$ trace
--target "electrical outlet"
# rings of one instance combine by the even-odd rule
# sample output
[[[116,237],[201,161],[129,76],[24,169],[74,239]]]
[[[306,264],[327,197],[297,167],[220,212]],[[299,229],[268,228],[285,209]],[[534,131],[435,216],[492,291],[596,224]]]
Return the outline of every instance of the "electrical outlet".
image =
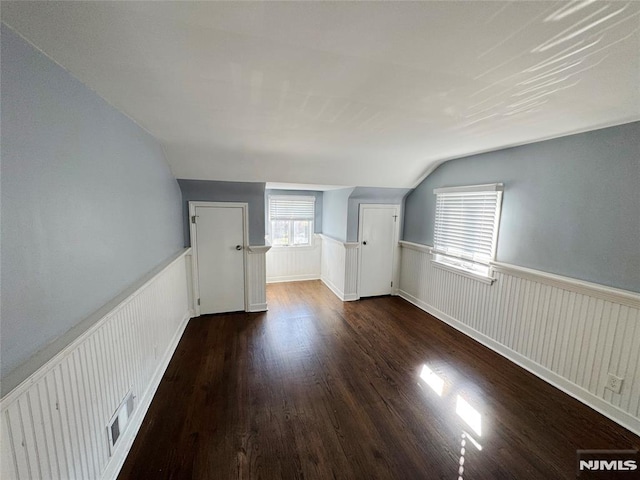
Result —
[[[606,387],[608,389],[615,393],[620,393],[623,381],[623,378],[618,377],[610,373],[608,375]]]

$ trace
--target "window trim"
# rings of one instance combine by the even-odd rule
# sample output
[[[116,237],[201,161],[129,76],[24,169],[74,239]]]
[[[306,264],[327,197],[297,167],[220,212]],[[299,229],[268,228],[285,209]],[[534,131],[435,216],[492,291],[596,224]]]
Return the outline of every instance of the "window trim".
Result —
[[[315,222],[312,220],[310,220],[311,225],[310,232],[310,239],[309,243],[305,244],[291,244],[287,245],[275,244],[273,243],[273,239],[271,233],[271,221],[269,221],[269,240],[270,244],[273,249],[290,248],[300,249],[309,248],[313,248],[315,245],[315,241],[314,237],[316,235],[314,231]],[[289,228],[293,229],[293,225]]]
[[[302,249],[310,249],[315,247],[315,224],[316,202],[316,196],[312,195],[287,195],[269,194],[267,201],[267,230],[269,243],[273,249],[285,249],[289,248]],[[310,201],[313,205],[313,218],[306,220],[310,222],[310,230],[309,243],[303,244],[297,244],[281,245],[273,243],[271,211],[271,199],[279,199],[305,201]],[[290,222],[290,234],[293,239],[293,225],[294,219],[285,219]]]
[[[492,229],[491,250],[490,257],[487,261],[475,259],[469,255],[461,254],[457,255],[448,251],[444,251],[436,247],[436,242],[435,233],[437,229],[437,216],[434,214],[434,245],[430,250],[433,257],[432,262],[435,267],[461,274],[468,277],[490,284],[494,282],[492,262],[495,261],[496,255],[504,187],[502,183],[487,184],[437,188],[432,191],[436,196],[436,206],[438,199],[437,195],[448,196],[458,196],[466,194],[483,193],[496,193],[496,210],[494,216],[494,224]],[[470,263],[481,266],[486,267],[487,273],[481,272],[461,265],[457,265],[442,260],[442,257]]]
[[[470,278],[490,285],[494,283],[496,279],[493,275],[493,268],[490,266],[488,275],[472,271],[463,267],[444,263],[435,258],[437,254],[433,253],[431,263],[433,267],[444,270]]]
[[[504,183],[493,183],[491,184],[485,184],[464,186],[446,187],[442,187],[434,189],[433,192],[435,194],[446,194],[465,193],[488,192],[504,192]]]

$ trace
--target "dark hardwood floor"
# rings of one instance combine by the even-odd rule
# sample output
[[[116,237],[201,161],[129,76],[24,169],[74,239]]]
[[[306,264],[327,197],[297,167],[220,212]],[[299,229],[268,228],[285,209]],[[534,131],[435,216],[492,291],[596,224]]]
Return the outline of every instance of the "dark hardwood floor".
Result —
[[[469,338],[399,298],[387,296],[342,304],[320,281],[268,285],[269,312],[261,314],[236,314],[205,316],[191,320],[169,366],[120,475],[119,479],[230,479],[234,478],[287,479],[386,479],[543,479],[576,478],[576,449],[639,449],[640,438]]]

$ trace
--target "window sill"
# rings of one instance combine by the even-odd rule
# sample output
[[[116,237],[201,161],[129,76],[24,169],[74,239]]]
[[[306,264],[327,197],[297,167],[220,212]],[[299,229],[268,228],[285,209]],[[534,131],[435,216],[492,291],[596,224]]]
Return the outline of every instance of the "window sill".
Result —
[[[313,244],[309,245],[272,245],[272,249],[275,250],[285,250],[289,249],[302,250],[312,250],[316,248],[316,244]]]
[[[431,260],[432,265],[436,268],[449,271],[468,278],[490,285],[494,283],[496,279],[492,277],[483,275],[463,268],[462,267],[458,267],[433,260]]]

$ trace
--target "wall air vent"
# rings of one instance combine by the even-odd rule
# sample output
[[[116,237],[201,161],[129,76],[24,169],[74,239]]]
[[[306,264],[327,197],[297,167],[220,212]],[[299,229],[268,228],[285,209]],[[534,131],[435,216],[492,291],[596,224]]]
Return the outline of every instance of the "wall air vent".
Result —
[[[107,426],[107,431],[109,442],[109,456],[113,455],[118,440],[126,428],[127,424],[128,424],[134,409],[134,401],[135,397],[130,390],[120,404],[111,418]]]

